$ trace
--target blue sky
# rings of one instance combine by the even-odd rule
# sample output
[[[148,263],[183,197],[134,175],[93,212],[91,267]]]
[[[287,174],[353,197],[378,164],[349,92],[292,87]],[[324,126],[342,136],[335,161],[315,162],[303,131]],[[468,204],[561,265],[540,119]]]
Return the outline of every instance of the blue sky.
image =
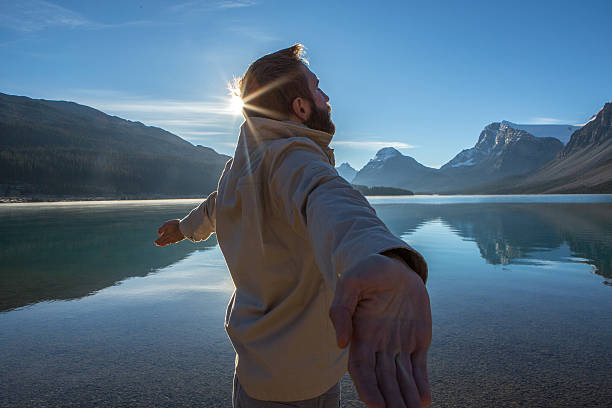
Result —
[[[506,119],[518,123],[584,123],[612,97],[612,1],[490,1],[368,2],[232,0],[218,1],[80,1],[0,0],[0,92],[49,99],[73,100],[121,117],[165,128],[196,144],[209,146],[222,153],[232,154],[242,118],[230,113],[227,81],[242,74],[256,57],[301,41],[307,47],[312,70],[319,76],[321,88],[330,96],[337,130],[333,143],[338,163],[348,161],[359,170],[380,147],[391,146],[429,166],[441,166],[462,149],[473,146],[485,124]]]

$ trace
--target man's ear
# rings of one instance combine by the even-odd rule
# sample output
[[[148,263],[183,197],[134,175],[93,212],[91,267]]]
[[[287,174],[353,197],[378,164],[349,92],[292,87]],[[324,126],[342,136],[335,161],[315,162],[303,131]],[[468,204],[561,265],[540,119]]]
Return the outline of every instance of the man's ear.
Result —
[[[311,113],[311,109],[310,102],[305,99],[301,97],[298,97],[293,100],[292,107],[293,113],[302,123],[306,122],[309,118]]]

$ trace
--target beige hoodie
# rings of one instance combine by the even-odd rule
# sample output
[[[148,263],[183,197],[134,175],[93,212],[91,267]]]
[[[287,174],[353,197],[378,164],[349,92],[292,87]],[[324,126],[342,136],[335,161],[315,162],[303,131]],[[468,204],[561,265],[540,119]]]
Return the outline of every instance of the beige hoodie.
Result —
[[[348,350],[337,348],[334,329],[328,315],[338,277],[369,255],[396,248],[409,265],[426,280],[427,266],[421,255],[389,231],[363,196],[338,174],[334,167],[333,150],[328,147],[332,136],[297,123],[260,118],[250,118],[242,126],[234,158],[228,161],[219,182],[218,189],[179,223],[180,229],[192,242],[205,239],[215,232],[236,288],[227,307],[225,327],[236,351],[236,373],[241,384],[249,396],[256,399],[275,401],[295,401],[316,397],[331,388],[346,373]]]

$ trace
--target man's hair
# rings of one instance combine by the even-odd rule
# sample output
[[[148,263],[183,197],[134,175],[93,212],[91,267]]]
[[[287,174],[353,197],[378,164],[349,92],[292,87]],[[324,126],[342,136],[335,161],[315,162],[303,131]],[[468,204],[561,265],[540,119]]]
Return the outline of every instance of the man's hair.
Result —
[[[275,119],[287,119],[292,112],[292,104],[295,98],[300,97],[312,100],[311,93],[304,70],[305,66],[308,62],[304,57],[305,51],[303,45],[298,43],[288,48],[263,56],[251,64],[242,78],[238,79],[236,84],[244,104],[243,111],[246,117],[265,117]]]

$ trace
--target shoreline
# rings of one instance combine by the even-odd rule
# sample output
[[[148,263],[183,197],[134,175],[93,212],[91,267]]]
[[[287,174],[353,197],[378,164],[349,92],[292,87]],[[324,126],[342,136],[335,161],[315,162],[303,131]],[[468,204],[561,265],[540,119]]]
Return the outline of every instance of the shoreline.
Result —
[[[178,197],[170,196],[84,196],[29,196],[25,197],[21,196],[4,197],[0,197],[0,204],[38,203],[63,203],[68,202],[109,201],[141,201],[164,200],[179,200],[183,199],[187,200],[200,199],[206,198],[206,196],[189,195]]]
[[[202,200],[207,196],[192,195],[179,197],[169,196],[96,196],[91,197],[73,196],[63,196],[59,197],[55,196],[15,197],[0,197],[0,205],[5,204],[47,204],[62,203],[66,204],[73,203],[116,203],[145,202],[150,201],[163,202],[183,200],[187,201]],[[527,197],[569,197],[586,196],[590,197],[601,196],[612,196],[612,193],[563,193],[549,194],[545,193],[535,194],[421,194],[417,193],[412,195],[367,195],[364,197],[380,200],[413,198],[416,202],[421,199],[436,198],[444,199],[461,198],[494,197],[498,198]]]

